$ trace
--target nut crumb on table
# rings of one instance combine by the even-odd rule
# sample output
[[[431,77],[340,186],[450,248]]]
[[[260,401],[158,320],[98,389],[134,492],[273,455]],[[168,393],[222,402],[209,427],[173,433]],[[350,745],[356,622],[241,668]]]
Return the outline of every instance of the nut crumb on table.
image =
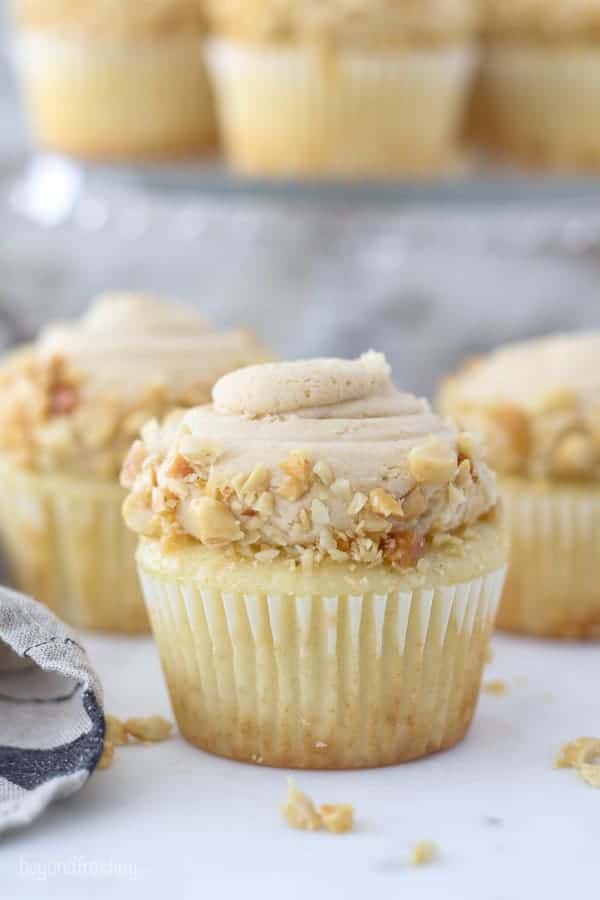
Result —
[[[106,740],[114,746],[123,746],[129,742],[129,735],[122,720],[115,716],[108,714],[105,715],[106,731]]]
[[[505,681],[499,679],[495,679],[486,682],[483,687],[484,692],[491,695],[500,697],[505,695],[508,691],[508,687]]]
[[[288,778],[288,794],[286,803],[282,809],[283,816],[290,827],[301,830],[314,831],[324,829],[335,834],[347,833],[353,829],[354,821],[354,810],[351,804],[322,804],[318,810],[310,797],[297,788],[292,778]]]
[[[432,841],[420,841],[414,845],[411,851],[411,863],[416,866],[427,865],[436,859],[439,853],[439,850],[436,844]]]
[[[566,744],[561,748],[555,762],[555,768],[574,768],[582,779],[591,786],[600,788],[600,738],[582,737]]]
[[[114,759],[114,745],[110,741],[106,740],[104,746],[102,754],[98,762],[97,767],[98,770],[104,770],[110,767]]]
[[[319,830],[322,826],[322,819],[313,802],[308,796],[296,787],[293,779],[288,778],[288,794],[286,803],[282,809],[283,815],[290,827],[301,830],[306,830],[310,831]]]
[[[124,722],[124,726],[128,734],[143,742],[160,742],[165,740],[170,736],[172,729],[172,723],[160,716],[150,716],[148,717],[133,717],[128,719]]]

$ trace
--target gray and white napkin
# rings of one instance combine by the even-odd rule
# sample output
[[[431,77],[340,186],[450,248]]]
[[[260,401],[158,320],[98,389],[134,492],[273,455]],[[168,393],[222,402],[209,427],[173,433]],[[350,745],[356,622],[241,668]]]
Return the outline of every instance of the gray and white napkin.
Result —
[[[105,728],[101,687],[84,650],[71,632],[42,605],[14,591],[0,586],[0,832],[30,823],[41,814],[51,802],[75,792],[85,783],[97,764],[103,750]]]

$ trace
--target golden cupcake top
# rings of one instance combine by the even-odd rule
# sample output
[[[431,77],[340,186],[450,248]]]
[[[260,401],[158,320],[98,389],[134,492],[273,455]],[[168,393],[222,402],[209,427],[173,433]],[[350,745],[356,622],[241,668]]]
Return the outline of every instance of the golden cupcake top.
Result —
[[[460,41],[474,33],[478,23],[478,8],[476,0],[206,0],[207,13],[212,26],[219,35],[250,42],[303,42],[364,48],[391,48],[408,44],[434,44]]]
[[[484,29],[491,39],[524,40],[559,43],[600,39],[600,0],[516,0],[481,0],[483,24]]]
[[[495,479],[483,460],[478,443],[432,412],[426,401],[396,390],[391,381],[389,368],[383,355],[371,352],[353,361],[330,359],[252,366],[223,377],[213,388],[213,403],[171,419],[162,427],[148,423],[124,464],[122,482],[132,490],[124,505],[125,522],[137,533],[162,540],[165,550],[190,539],[262,561],[282,557],[308,566],[326,559],[374,564],[385,562],[401,568],[413,568],[425,554],[428,541],[460,539],[461,530],[493,511],[497,503]]]
[[[469,363],[455,375],[447,378],[441,389],[440,400],[442,411],[455,417],[464,427],[486,432],[490,461],[501,472],[551,478],[600,478],[600,333],[576,333],[549,337],[507,346]]]
[[[204,26],[203,0],[12,0],[14,18],[17,23],[28,28],[39,29],[59,28],[75,33],[79,32],[91,36],[112,38],[133,36],[161,38],[169,34],[202,33]]]
[[[243,330],[215,332],[193,311],[170,301],[134,294],[116,294],[101,297],[80,320],[53,325],[42,332],[37,341],[9,356],[0,369],[0,453],[11,454],[19,464],[43,471],[63,471],[115,478],[129,446],[147,418],[161,417],[176,406],[188,407],[208,402],[214,382],[229,370],[271,357],[250,332]]]

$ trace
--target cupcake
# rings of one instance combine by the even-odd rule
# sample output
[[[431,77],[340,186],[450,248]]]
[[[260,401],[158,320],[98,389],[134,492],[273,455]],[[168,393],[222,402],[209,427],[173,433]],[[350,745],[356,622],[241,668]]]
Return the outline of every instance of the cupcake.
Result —
[[[13,0],[16,30],[15,56],[22,79],[33,135],[42,148],[92,159],[158,159],[194,155],[213,146],[216,132],[211,92],[200,49],[203,21],[201,0],[20,0]]]
[[[474,106],[472,131],[491,150],[527,164],[553,168],[569,167],[600,168],[600,0],[483,0],[486,18],[486,48]]]
[[[213,33],[206,58],[214,79],[219,115],[227,154],[235,167],[247,173],[374,176],[439,174],[455,162],[465,103],[469,90],[474,56],[473,35],[476,24],[473,0],[290,0],[206,0]]]
[[[213,333],[194,312],[167,302],[129,294],[102,297],[80,321],[51,327],[34,343],[8,356],[0,370],[0,533],[16,586],[42,600],[71,625],[126,632],[147,631],[148,623],[134,565],[135,541],[123,524],[120,511],[125,494],[119,484],[120,466],[141,425],[149,418],[165,416],[173,408],[208,402],[213,381],[230,369],[269,357],[246,331]]]
[[[501,486],[506,502],[512,541],[510,567],[498,619],[500,628],[541,636],[565,638],[600,638],[600,367],[600,333],[585,333],[551,337],[509,346],[468,364],[461,372],[447,379],[441,390],[441,408],[455,417],[461,426],[486,433],[491,461],[501,474]]]
[[[358,768],[398,763],[452,746],[466,734],[476,705],[483,662],[504,577],[506,550],[494,479],[471,438],[432,413],[427,403],[393,388],[384,356],[370,352],[354,362],[332,359],[253,366],[222,378],[213,389],[213,404],[188,411],[177,424],[147,424],[125,463],[122,480],[131,491],[124,505],[125,520],[139,536],[138,568],[174,709],[182,733],[190,742],[217,755],[269,765],[304,768]]]

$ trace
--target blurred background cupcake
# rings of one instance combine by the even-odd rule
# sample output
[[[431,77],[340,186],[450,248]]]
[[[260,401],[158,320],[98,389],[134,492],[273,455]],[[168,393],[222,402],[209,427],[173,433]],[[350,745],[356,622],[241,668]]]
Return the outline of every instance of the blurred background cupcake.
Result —
[[[466,734],[478,699],[481,674],[504,576],[506,548],[494,477],[471,438],[432,413],[427,402],[394,389],[384,356],[371,352],[354,361],[332,359],[254,366],[223,377],[213,389],[213,404],[187,412],[178,427],[146,428],[124,464],[124,483],[133,489],[124,505],[125,521],[142,536],[137,556],[141,578],[176,717],[184,736],[199,747],[229,757],[271,765],[305,768],[354,768],[398,763],[452,746]]]
[[[456,161],[463,112],[469,92],[474,59],[473,38],[476,22],[473,0],[293,0],[207,0],[214,34],[209,46],[208,61],[214,79],[224,140],[229,160],[239,169],[250,173],[383,176],[397,174],[430,174],[444,171]]]
[[[559,168],[598,169],[600,163],[600,0],[483,0],[486,42],[475,99],[471,128],[476,138],[491,150],[529,165]]]
[[[12,353],[0,369],[0,529],[7,560],[17,586],[46,603],[72,625],[130,632],[147,630],[147,619],[136,579],[133,538],[122,523],[121,506],[125,495],[118,483],[118,474],[126,452],[146,419],[163,416],[175,407],[208,402],[213,382],[226,371],[268,357],[256,340],[246,331],[215,333],[196,314],[175,304],[133,294],[102,297],[80,321],[48,327],[36,342]]]
[[[201,0],[21,0],[12,0],[16,32],[14,47],[34,138],[44,148],[92,159],[159,159],[193,155],[212,147],[215,142],[213,101],[200,50],[200,38],[204,27]]]
[[[502,475],[501,488],[507,503],[511,536],[511,558],[507,583],[498,618],[500,628],[551,637],[574,638],[600,638],[600,333],[582,333],[511,345],[467,365],[462,371],[446,380],[441,393],[441,407],[464,427],[481,430],[487,434],[490,460]]]

